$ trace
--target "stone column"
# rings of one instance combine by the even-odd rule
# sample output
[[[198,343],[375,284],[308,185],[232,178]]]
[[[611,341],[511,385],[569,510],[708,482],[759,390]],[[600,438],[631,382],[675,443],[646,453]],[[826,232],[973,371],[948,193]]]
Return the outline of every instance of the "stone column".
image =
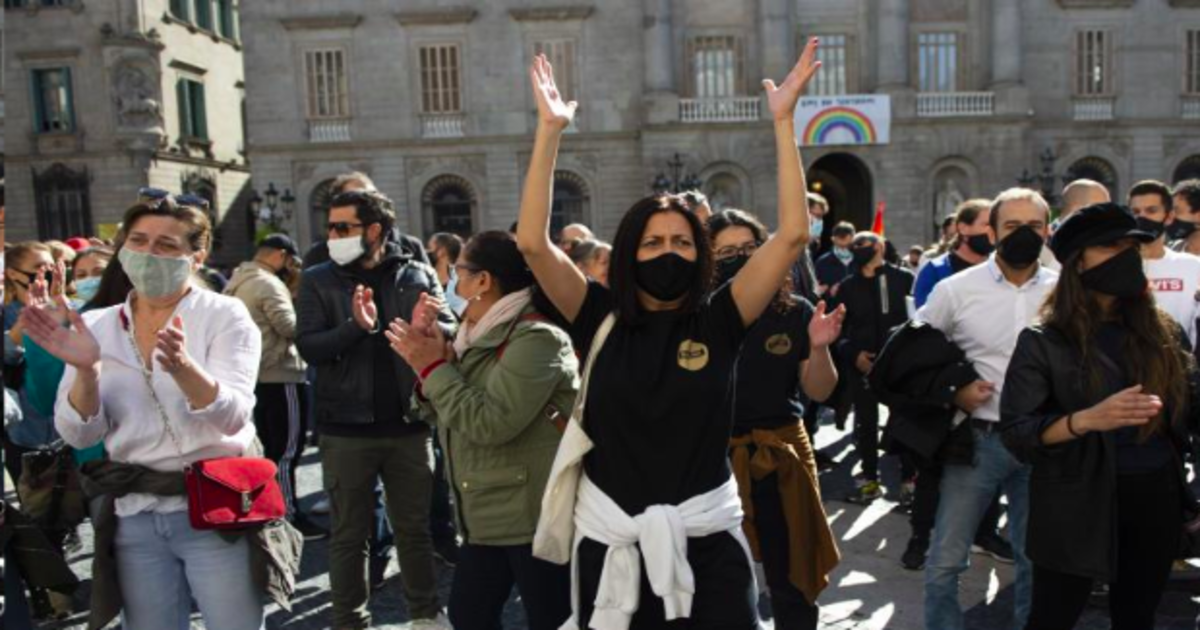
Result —
[[[992,86],[1006,86],[1021,83],[1021,56],[1022,52],[1020,3],[1009,0],[992,0],[991,26]]]
[[[673,44],[672,31],[671,0],[645,0],[644,36],[645,56],[645,87],[648,92],[675,92],[675,74],[672,61],[672,50]]]
[[[794,64],[799,51],[794,48],[794,31],[795,25],[789,10],[792,3],[788,0],[759,0],[760,9],[759,34],[761,41],[762,76],[780,83]],[[758,88],[756,80],[749,80],[749,89],[751,94],[757,93]]]
[[[881,91],[893,91],[904,90],[910,88],[909,79],[909,0],[879,0],[877,53],[878,73],[878,86]]]

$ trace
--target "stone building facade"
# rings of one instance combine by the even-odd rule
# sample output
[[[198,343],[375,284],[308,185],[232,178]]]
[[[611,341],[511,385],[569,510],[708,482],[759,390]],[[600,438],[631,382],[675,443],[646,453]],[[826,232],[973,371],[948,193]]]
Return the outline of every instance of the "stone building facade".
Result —
[[[218,226],[213,257],[218,263],[238,261],[246,251],[251,230],[247,208],[250,173],[244,145],[244,110],[243,54],[235,0],[5,0],[4,72],[7,102],[5,140],[9,240],[64,238],[81,234],[109,236],[144,185],[200,195],[211,201],[211,216]]]
[[[886,144],[803,147],[811,185],[831,197],[836,215],[867,228],[879,202],[886,203],[886,233],[903,247],[932,238],[934,225],[956,201],[1013,186],[1025,171],[1053,176],[1050,188],[1059,189],[1065,176],[1103,179],[1118,194],[1142,177],[1175,180],[1200,173],[1200,1],[1194,0],[427,0],[385,3],[356,0],[290,0],[244,5],[250,154],[256,183],[294,191],[296,202],[289,228],[304,242],[322,238],[329,179],[346,170],[364,170],[399,204],[402,226],[416,235],[506,227],[515,219],[535,123],[526,69],[536,51],[549,54],[567,96],[580,102],[579,118],[562,143],[555,193],[558,223],[580,219],[610,238],[626,207],[647,193],[660,173],[669,180],[694,179],[721,205],[750,208],[774,224],[776,189],[772,128],[759,85],[760,77],[783,78],[806,36],[822,37],[825,66],[814,93],[888,95],[890,102],[890,141]]]

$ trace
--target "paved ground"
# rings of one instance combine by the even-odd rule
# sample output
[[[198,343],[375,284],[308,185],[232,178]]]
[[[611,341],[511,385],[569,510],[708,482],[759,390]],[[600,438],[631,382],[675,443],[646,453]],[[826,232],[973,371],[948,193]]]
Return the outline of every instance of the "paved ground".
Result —
[[[822,627],[832,630],[917,630],[923,627],[922,600],[922,574],[903,571],[898,562],[909,534],[907,517],[895,509],[894,494],[865,508],[840,501],[852,486],[851,475],[856,462],[848,434],[826,425],[817,434],[817,444],[842,461],[839,467],[822,475],[822,485],[829,516],[844,557],[835,574],[830,588],[821,596]],[[966,627],[975,630],[1011,629],[1012,568],[977,556],[963,579],[961,598],[967,613]],[[272,629],[313,630],[328,628],[330,611],[325,542],[313,542],[306,548],[299,587],[291,614],[271,609],[267,626]],[[1200,611],[1200,582],[1174,582],[1160,609],[1158,630],[1189,630],[1197,628],[1197,615]],[[408,620],[394,561],[387,585],[372,600],[371,607],[377,628],[398,629]],[[306,509],[316,500],[320,485],[320,471],[315,452],[309,451],[300,472],[300,485]],[[1095,602],[1078,628],[1090,630],[1109,628],[1104,602]],[[523,612],[515,598],[506,612],[505,629],[525,628]],[[73,567],[81,577],[88,578],[91,554],[86,552],[72,556]],[[897,488],[897,464],[886,457],[883,466],[888,488]],[[48,628],[86,628],[85,616],[81,611],[65,623],[44,626]],[[451,570],[443,566],[441,573],[444,596],[448,594]],[[89,582],[76,596],[77,610],[84,610]],[[85,550],[90,548],[90,529],[83,527]],[[769,602],[763,601],[764,618],[769,616]],[[194,627],[204,627],[196,618]]]

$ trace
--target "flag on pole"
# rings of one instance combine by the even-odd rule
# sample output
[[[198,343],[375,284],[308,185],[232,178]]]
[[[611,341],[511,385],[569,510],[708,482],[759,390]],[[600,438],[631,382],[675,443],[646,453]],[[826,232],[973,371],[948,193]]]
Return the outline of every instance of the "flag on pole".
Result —
[[[878,201],[876,208],[873,223],[871,230],[874,233],[882,237],[885,237],[884,217],[886,205],[884,201]]]

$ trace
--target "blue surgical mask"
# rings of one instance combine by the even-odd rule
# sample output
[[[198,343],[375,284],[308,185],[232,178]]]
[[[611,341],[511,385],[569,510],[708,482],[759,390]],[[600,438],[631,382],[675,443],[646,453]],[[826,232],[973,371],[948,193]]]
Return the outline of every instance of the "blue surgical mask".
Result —
[[[848,265],[853,259],[853,253],[850,249],[835,246],[833,250],[835,257],[844,264]]]
[[[79,301],[89,302],[93,299],[97,292],[101,282],[101,276],[96,276],[77,280],[75,281],[76,297]]]
[[[810,234],[812,239],[819,239],[823,232],[823,218],[817,218],[812,220],[810,227]]]
[[[447,304],[455,315],[461,320],[469,303],[469,302],[458,296],[457,291],[458,279],[457,274],[451,271],[450,279],[445,290],[445,295]]]

